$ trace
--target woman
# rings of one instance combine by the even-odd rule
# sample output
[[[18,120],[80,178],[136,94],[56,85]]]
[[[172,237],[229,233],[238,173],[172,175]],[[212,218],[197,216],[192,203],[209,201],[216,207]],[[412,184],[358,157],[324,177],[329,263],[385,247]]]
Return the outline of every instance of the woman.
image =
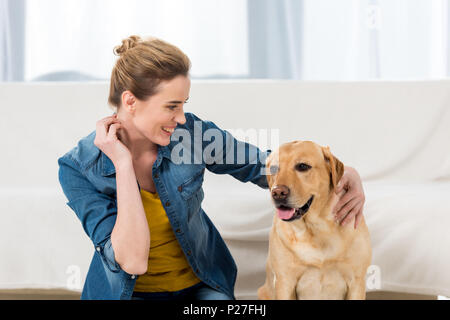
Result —
[[[235,299],[234,288],[237,270],[234,260],[220,235],[201,207],[203,196],[202,183],[205,169],[218,174],[229,174],[243,182],[250,181],[263,188],[269,188],[264,174],[264,160],[271,150],[264,152],[252,145],[238,141],[210,121],[203,121],[191,113],[184,113],[183,108],[189,97],[190,85],[189,74],[190,62],[187,56],[176,47],[158,39],[143,40],[137,36],[131,36],[115,49],[118,59],[111,75],[109,102],[116,110],[115,114],[97,122],[96,131],[79,141],[78,145],[59,159],[59,179],[69,205],[79,218],[85,231],[96,247],[82,293],[81,299],[196,299]],[[354,169],[346,167],[341,187],[348,190],[336,207],[338,220],[350,221],[356,216],[355,228],[362,213],[364,196],[360,178]],[[228,147],[210,157],[203,152],[209,141],[189,141],[195,134],[194,129],[213,130],[219,133],[228,146],[240,145],[248,156],[243,164],[238,163],[236,154],[231,164],[227,156]],[[181,142],[172,138],[180,132],[184,134]],[[183,149],[182,156],[179,147],[181,143]],[[256,155],[257,159],[250,159],[251,155]]]

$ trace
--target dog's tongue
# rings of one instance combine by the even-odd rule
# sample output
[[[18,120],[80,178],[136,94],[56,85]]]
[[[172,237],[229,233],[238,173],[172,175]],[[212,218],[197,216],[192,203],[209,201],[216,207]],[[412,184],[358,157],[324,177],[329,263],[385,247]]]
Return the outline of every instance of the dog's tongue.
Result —
[[[277,214],[280,219],[290,219],[294,214],[295,210],[294,208],[288,209],[277,208]]]

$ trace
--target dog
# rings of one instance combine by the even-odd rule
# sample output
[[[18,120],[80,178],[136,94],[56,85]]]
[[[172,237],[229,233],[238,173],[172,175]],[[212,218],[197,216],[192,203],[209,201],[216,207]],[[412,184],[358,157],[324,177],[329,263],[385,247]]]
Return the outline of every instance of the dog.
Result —
[[[343,226],[336,222],[332,211],[345,190],[336,195],[335,189],[344,172],[344,165],[330,151],[329,147],[323,147],[311,141],[294,141],[283,145],[266,159],[267,179],[273,202],[277,210],[270,233],[265,284],[258,289],[258,300],[316,300],[323,299],[344,300],[365,300],[365,276],[371,261],[372,254],[369,232],[363,217],[355,230],[354,221]]]

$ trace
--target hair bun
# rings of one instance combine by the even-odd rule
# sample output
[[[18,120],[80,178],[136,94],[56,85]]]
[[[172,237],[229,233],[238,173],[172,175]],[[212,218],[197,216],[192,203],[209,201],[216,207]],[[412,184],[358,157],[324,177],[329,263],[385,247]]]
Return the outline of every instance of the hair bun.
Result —
[[[114,51],[114,54],[118,56],[122,56],[126,51],[135,47],[141,42],[142,42],[142,40],[139,36],[133,35],[128,38],[123,40],[122,41],[122,45],[116,46],[113,51]]]

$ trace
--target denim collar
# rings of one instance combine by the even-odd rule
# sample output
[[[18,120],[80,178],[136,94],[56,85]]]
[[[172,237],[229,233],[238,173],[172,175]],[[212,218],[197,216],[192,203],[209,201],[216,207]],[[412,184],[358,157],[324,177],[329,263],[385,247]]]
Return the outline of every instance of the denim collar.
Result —
[[[101,160],[100,158],[101,166],[101,172],[102,176],[108,176],[116,173],[115,167],[113,163],[104,153],[100,151],[101,153]],[[170,154],[171,154],[170,150],[168,146],[158,146],[158,151],[157,158],[154,165],[155,167],[159,167],[161,163],[163,157],[164,157],[170,160]]]

